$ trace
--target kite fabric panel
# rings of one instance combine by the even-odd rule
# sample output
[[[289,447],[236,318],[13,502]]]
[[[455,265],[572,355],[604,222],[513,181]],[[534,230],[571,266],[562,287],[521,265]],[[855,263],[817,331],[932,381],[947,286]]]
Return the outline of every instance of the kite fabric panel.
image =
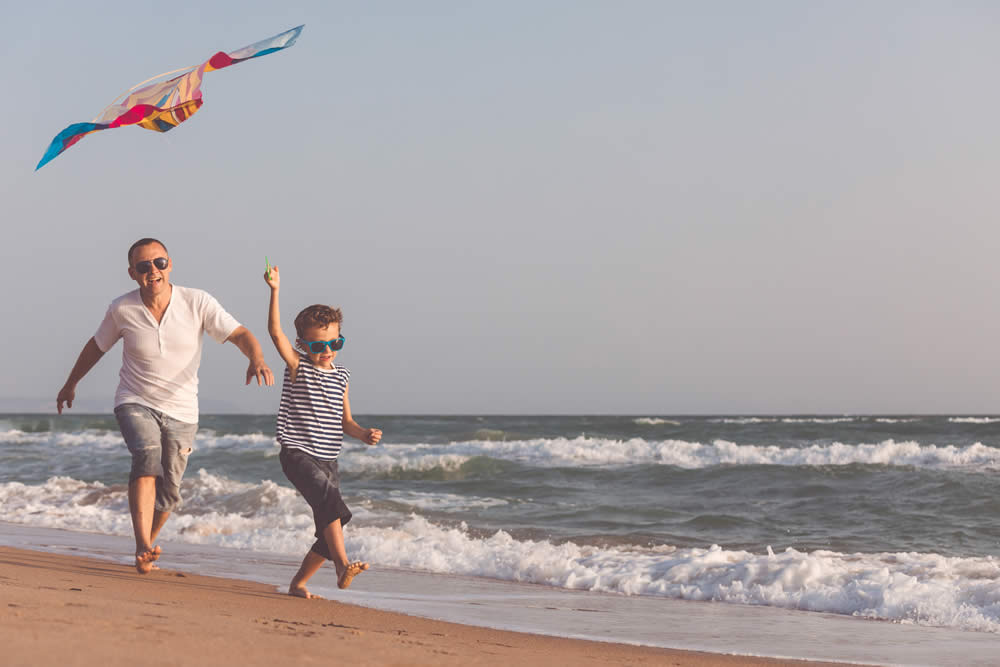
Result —
[[[204,63],[177,77],[129,92],[125,100],[111,105],[99,114],[92,122],[76,123],[67,127],[55,137],[36,167],[36,171],[88,134],[102,130],[132,125],[159,132],[166,132],[188,119],[199,110],[203,103],[200,87],[204,73],[221,69],[254,58],[266,55],[292,46],[305,26],[301,26],[229,53],[219,51]]]

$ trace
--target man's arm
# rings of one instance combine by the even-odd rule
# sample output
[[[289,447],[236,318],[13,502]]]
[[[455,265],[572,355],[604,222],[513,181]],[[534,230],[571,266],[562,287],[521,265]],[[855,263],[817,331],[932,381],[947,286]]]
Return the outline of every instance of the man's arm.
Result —
[[[78,383],[100,359],[104,354],[97,345],[95,340],[92,336],[85,345],[70,373],[69,377],[57,396],[57,412],[61,415],[64,402],[68,408],[72,408],[72,404],[75,397],[75,388]]]
[[[245,326],[240,326],[227,337],[226,342],[231,342],[238,347],[243,354],[250,360],[246,375],[246,385],[250,384],[252,378],[256,377],[259,385],[263,384],[270,386],[274,384],[274,375],[264,360],[260,344],[250,331]]]

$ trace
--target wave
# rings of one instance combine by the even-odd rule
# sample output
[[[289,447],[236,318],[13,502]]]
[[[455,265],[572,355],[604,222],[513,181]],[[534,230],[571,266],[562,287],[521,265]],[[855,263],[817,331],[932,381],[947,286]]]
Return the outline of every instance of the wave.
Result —
[[[1000,561],[994,558],[962,558],[923,553],[842,553],[820,550],[808,553],[789,549],[775,555],[769,547],[761,553],[712,547],[679,549],[671,546],[602,546],[519,539],[502,530],[485,536],[462,525],[441,526],[418,514],[387,511],[361,501],[344,536],[349,554],[377,565],[541,584],[576,590],[766,606],[851,615],[860,617],[1000,633]],[[299,556],[310,547],[314,527],[307,504],[292,490],[267,480],[257,484],[236,482],[201,470],[184,487],[185,507],[171,517],[161,539]],[[57,476],[40,485],[0,484],[0,520],[32,525],[130,536],[126,486],[84,482]],[[436,503],[469,502],[469,498],[429,498],[413,491],[393,501],[433,507]]]
[[[49,445],[59,448],[85,447],[89,449],[112,450],[123,450],[125,446],[121,435],[118,431],[101,429],[88,429],[76,431],[27,431],[19,429],[0,430],[0,444],[27,445]],[[273,449],[273,455],[278,454],[274,437],[260,433],[217,435],[213,430],[201,430],[196,434],[195,449],[250,450]]]
[[[862,417],[832,417],[828,418],[816,417],[786,417],[782,418],[772,417],[724,417],[709,419],[708,421],[712,423],[719,423],[741,425],[745,425],[771,423],[775,423],[779,422],[789,424],[831,424],[863,421]]]
[[[185,479],[182,485],[183,505],[172,516],[163,534],[166,539],[294,554],[300,549],[303,537],[312,535],[314,524],[309,507],[294,489],[266,480],[256,483],[241,482],[201,470]],[[0,484],[0,521],[63,529],[118,535],[131,535],[126,484],[106,485],[100,482],[86,482],[58,475],[37,486],[14,482]],[[506,504],[506,500],[448,493],[392,490],[383,502],[347,497],[355,517],[368,524],[382,524],[400,521],[414,511],[468,511]]]
[[[306,529],[313,524],[307,507],[298,507],[302,503],[295,491],[266,480],[259,484],[248,484],[222,478],[202,470],[184,481],[182,488],[183,505],[180,512],[175,512],[163,534],[164,538],[201,543],[199,536],[216,536],[209,541],[224,546],[239,546],[266,550],[270,543],[265,537],[279,526],[280,531],[296,528]],[[85,482],[66,477],[53,477],[39,485],[28,485],[17,482],[0,484],[0,520],[44,527],[119,535],[132,535],[132,529],[128,507],[127,484],[104,485],[100,482]],[[225,536],[242,536],[229,541]]]
[[[59,432],[41,431],[25,431],[18,429],[9,429],[0,432],[0,444],[19,445],[51,445],[57,447],[83,447],[106,450],[124,448],[124,443],[120,433],[106,430],[88,430]]]
[[[633,423],[644,425],[682,425],[679,421],[655,417],[642,417],[633,419]]]
[[[704,443],[675,440],[651,441],[639,438],[617,440],[581,437],[571,439],[563,438],[497,442],[467,442],[444,445],[396,445],[379,449],[349,449],[341,460],[342,469],[353,474],[385,474],[393,471],[442,469],[455,471],[475,457],[498,459],[539,467],[588,467],[643,465],[670,465],[688,469],[699,469],[722,465],[821,466],[863,464],[933,468],[1000,467],[1000,449],[977,443],[965,446],[922,445],[913,441],[899,442],[888,440],[873,444],[816,444],[797,448],[760,445],[742,445],[723,440]]]
[[[1000,418],[994,417],[952,417],[947,420],[952,423],[988,424],[1000,422]]]
[[[853,417],[811,418],[786,417],[781,419],[781,423],[800,423],[823,424],[829,424],[853,422],[861,420],[861,418]]]
[[[706,443],[674,439],[654,440],[641,438],[619,439],[582,436],[572,438],[542,438],[522,440],[483,439],[439,444],[386,444],[374,447],[352,444],[345,446],[340,459],[341,471],[347,474],[370,476],[437,473],[447,475],[476,467],[477,462],[495,462],[545,468],[562,467],[618,467],[638,465],[666,465],[689,469],[739,465],[819,466],[862,464],[930,468],[960,468],[981,467],[1000,470],[1000,449],[979,443],[964,446],[923,444],[913,441],[886,440],[870,444],[819,443],[799,447],[741,444],[719,439]],[[106,432],[42,433],[0,432],[0,443],[47,443],[59,448],[124,449],[120,436]],[[256,455],[276,456],[278,451],[271,437],[260,434],[216,435],[198,433],[195,450],[216,450],[235,453],[251,452]]]
[[[717,546],[705,549],[618,547],[607,548],[515,539],[502,530],[487,538],[472,537],[464,524],[456,528],[443,528],[414,515],[399,527],[364,529],[350,540],[352,553],[378,564],[444,573],[497,578],[581,590],[778,607],[1000,633],[1000,563],[993,558],[952,558],[922,553],[843,554],[827,551],[804,553],[790,548],[780,554],[725,550]]]
[[[724,418],[709,419],[708,421],[714,423],[718,423],[744,425],[766,423],[773,423],[779,421],[775,418],[747,417],[728,417]]]

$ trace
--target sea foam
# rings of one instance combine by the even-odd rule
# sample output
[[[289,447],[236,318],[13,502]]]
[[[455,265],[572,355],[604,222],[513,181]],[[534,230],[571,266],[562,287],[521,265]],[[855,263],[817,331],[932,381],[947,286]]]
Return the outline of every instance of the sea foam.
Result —
[[[1000,448],[977,443],[969,445],[929,444],[889,439],[874,443],[815,443],[799,447],[739,443],[718,439],[706,443],[675,439],[660,440],[640,438],[616,439],[581,435],[576,437],[543,438],[519,440],[469,440],[440,444],[384,444],[374,448],[353,444],[346,445],[340,463],[342,472],[360,475],[387,475],[409,471],[456,471],[478,457],[545,468],[562,467],[616,467],[638,465],[666,465],[689,469],[741,465],[819,466],[862,464],[930,468],[1000,468]],[[102,431],[29,433],[9,429],[0,433],[0,442],[16,445],[53,445],[60,448],[95,450],[124,449],[120,435]],[[267,456],[276,456],[278,450],[272,437],[261,434],[221,435],[199,432],[195,445],[196,451],[260,452]]]
[[[921,553],[845,554],[827,551],[804,553],[789,548],[780,554],[725,550],[717,546],[706,549],[638,548],[603,548],[565,543],[518,541],[502,530],[488,538],[472,538],[464,527],[442,528],[415,516],[398,527],[363,530],[350,541],[361,557],[383,564],[446,573],[491,577],[582,590],[780,607],[993,632],[1000,632],[1000,564],[994,558],[953,558]]]
[[[764,544],[758,553],[720,548],[675,548],[671,546],[600,546],[515,538],[503,530],[484,536],[464,525],[439,525],[418,514],[387,511],[363,502],[352,503],[356,517],[344,533],[350,556],[367,560],[376,565],[541,584],[576,590],[779,607],[1000,633],[1000,562],[993,558],[963,558],[924,553],[841,553],[820,550],[807,553],[789,549],[775,554]],[[313,521],[307,505],[293,490],[267,480],[255,484],[234,481],[201,470],[184,483],[185,506],[166,525],[161,539],[294,555],[305,553],[312,541]],[[0,483],[0,520],[31,525],[123,535],[131,534],[125,486],[83,482],[56,476],[39,485]],[[397,498],[414,506],[431,506],[456,499],[428,497]]]
[[[121,434],[117,431],[94,429],[75,431],[56,431],[28,432],[17,429],[0,430],[0,443],[24,445],[49,445],[66,449],[80,448],[123,451],[125,447]],[[278,455],[274,437],[258,433],[216,435],[212,430],[199,430],[195,442],[195,449],[245,450],[258,449],[274,449],[274,455]]]
[[[954,423],[986,424],[996,423],[1000,422],[1000,418],[994,417],[953,417],[948,419],[949,422]]]
[[[342,469],[357,474],[385,473],[396,470],[426,470],[437,467],[453,471],[476,456],[516,462],[537,467],[595,467],[641,465],[669,465],[689,469],[697,469],[723,465],[821,466],[863,464],[937,468],[960,467],[1000,467],[1000,449],[979,443],[964,446],[923,444],[912,441],[887,440],[870,444],[814,444],[803,447],[781,447],[770,445],[739,444],[724,440],[703,443],[669,439],[657,441],[638,438],[618,440],[580,436],[576,438],[558,438],[512,441],[470,441],[439,445],[394,445],[376,450],[352,448],[342,461]]]

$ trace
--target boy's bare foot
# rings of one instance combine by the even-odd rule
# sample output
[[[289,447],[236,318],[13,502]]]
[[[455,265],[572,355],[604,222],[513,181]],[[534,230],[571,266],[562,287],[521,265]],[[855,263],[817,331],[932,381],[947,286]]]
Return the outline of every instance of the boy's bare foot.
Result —
[[[313,594],[304,586],[298,585],[290,585],[288,591],[288,595],[309,599],[323,599],[321,596]]]
[[[349,587],[354,577],[366,570],[370,568],[367,562],[356,561],[347,565],[342,572],[339,573],[338,582],[338,587],[341,589],[345,589]]]
[[[147,574],[155,567],[153,561],[159,557],[157,553],[154,557],[154,552],[151,550],[136,553],[135,560],[135,566],[138,573],[143,574]]]

